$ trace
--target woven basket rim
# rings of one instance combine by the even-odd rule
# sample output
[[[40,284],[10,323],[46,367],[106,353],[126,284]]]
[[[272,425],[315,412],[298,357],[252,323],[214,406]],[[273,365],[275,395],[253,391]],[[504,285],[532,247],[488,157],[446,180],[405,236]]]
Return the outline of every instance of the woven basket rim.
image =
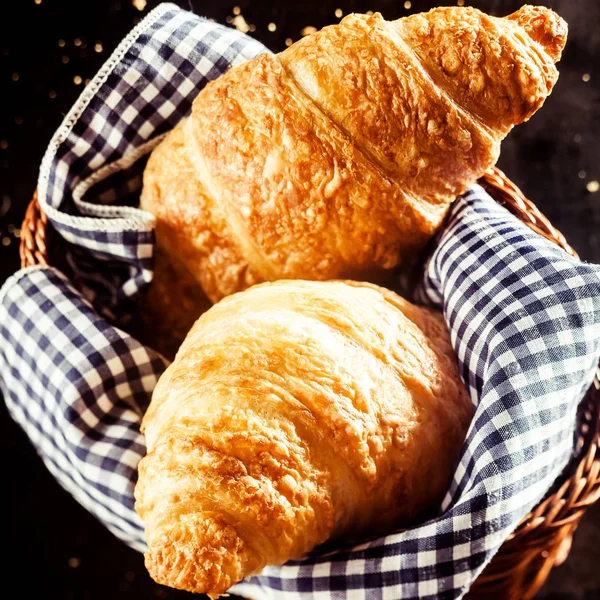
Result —
[[[467,596],[470,600],[488,598],[509,599],[532,598],[545,581],[552,567],[566,559],[571,543],[571,537],[586,509],[600,498],[600,382],[598,373],[585,399],[584,422],[578,442],[582,452],[572,473],[557,490],[550,494],[533,510],[525,516],[472,587]],[[572,256],[579,258],[564,237],[510,179],[496,166],[487,171],[479,182],[495,200],[505,207],[538,234],[555,243]],[[20,254],[22,267],[51,264],[52,229],[39,203],[36,191],[28,207],[21,230]]]

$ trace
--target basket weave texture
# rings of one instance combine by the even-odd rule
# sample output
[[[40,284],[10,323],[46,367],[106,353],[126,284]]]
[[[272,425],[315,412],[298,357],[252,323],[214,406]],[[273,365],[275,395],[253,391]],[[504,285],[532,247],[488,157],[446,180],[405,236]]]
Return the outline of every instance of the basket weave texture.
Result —
[[[600,492],[600,382],[597,375],[584,400],[584,421],[578,443],[581,450],[579,461],[560,488],[550,495],[534,510],[524,517],[474,584],[465,598],[469,600],[527,600],[533,598],[547,579],[553,567],[561,564],[567,558],[571,545],[572,536],[587,508],[598,500]],[[495,167],[487,172],[480,182],[497,202],[505,207],[538,234],[557,244],[572,256],[578,257],[564,237],[504,173]],[[52,229],[39,205],[36,192],[28,207],[21,230],[20,256],[22,267],[55,264],[51,259]]]

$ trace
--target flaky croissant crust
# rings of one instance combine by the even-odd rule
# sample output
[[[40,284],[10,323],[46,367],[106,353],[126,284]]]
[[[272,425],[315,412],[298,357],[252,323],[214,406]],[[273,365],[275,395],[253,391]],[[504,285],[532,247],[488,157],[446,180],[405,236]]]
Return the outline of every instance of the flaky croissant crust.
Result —
[[[440,224],[451,201],[477,179],[498,159],[500,141],[514,125],[528,119],[541,105],[559,76],[555,67],[566,38],[566,24],[548,8],[526,6],[507,18],[495,18],[468,7],[447,7],[389,22],[378,15],[349,15],[339,23],[300,40],[279,55],[264,54],[229,71],[198,93],[191,116],[161,142],[146,167],[141,206],[157,215],[157,246],[164,255],[173,257],[173,265],[154,270],[158,287],[163,280],[191,279],[212,302],[260,282],[288,278],[318,279],[347,278],[376,281],[382,273],[415,256]],[[157,310],[177,330],[191,319],[184,309],[165,301],[162,305],[156,294]]]
[[[284,281],[256,286],[219,302],[199,319],[158,384],[143,422],[148,452],[140,464],[135,507],[145,523],[148,546],[145,563],[154,580],[170,586],[218,595],[245,576],[301,556],[326,540],[372,535],[406,525],[438,506],[448,485],[472,415],[472,407],[460,378],[445,324],[440,314],[414,306],[386,289],[354,282]]]

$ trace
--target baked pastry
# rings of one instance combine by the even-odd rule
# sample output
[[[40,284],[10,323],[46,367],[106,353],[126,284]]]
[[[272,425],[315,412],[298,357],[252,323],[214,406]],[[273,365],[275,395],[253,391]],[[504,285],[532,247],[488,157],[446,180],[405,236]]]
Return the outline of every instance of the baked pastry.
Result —
[[[185,270],[212,302],[258,282],[289,278],[317,279],[347,278],[371,280],[419,252],[440,224],[451,202],[496,162],[501,141],[515,124],[525,121],[540,107],[559,77],[554,64],[560,57],[568,29],[563,20],[548,8],[526,6],[506,18],[495,18],[469,7],[446,7],[388,22],[379,15],[349,15],[338,24],[302,39],[277,56],[265,54],[234,68],[204,88],[194,102],[191,115],[154,150],[145,171],[141,207],[157,215],[156,247],[174,260],[172,280]],[[191,321],[180,306],[163,304],[157,308],[167,319]]]
[[[447,489],[472,416],[472,406],[462,382],[442,315],[413,305],[386,289],[360,282],[287,280],[262,284],[222,300],[204,313],[192,328],[173,362],[159,380],[143,422],[148,451],[140,464],[135,507],[144,522],[148,547],[145,559],[150,575],[159,583],[216,597],[247,575],[303,555],[327,540],[380,534],[411,523],[437,509]]]
[[[127,325],[128,330],[134,337],[158,350],[169,359],[173,359],[180,345],[199,315],[212,305],[188,270],[180,264],[176,256],[166,255],[162,247],[157,247],[154,256],[154,278],[149,289],[139,302],[135,316]]]

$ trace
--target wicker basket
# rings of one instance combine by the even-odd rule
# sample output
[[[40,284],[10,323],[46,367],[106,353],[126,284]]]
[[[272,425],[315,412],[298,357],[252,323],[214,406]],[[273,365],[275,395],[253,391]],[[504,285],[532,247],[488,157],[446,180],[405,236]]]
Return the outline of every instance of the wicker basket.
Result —
[[[562,486],[548,497],[533,511],[524,518],[477,580],[466,597],[470,600],[525,600],[533,598],[546,580],[552,568],[565,560],[570,550],[572,536],[586,509],[600,497],[600,452],[598,448],[600,437],[600,383],[597,376],[585,399],[584,421],[579,442],[581,450],[580,459]],[[578,257],[560,232],[555,229],[546,218],[499,169],[494,168],[487,172],[480,182],[494,198],[540,235],[554,242],[573,256]],[[22,266],[54,264],[59,267],[60,257],[53,258],[51,251],[52,231],[35,195],[27,210],[21,232],[20,254]]]

